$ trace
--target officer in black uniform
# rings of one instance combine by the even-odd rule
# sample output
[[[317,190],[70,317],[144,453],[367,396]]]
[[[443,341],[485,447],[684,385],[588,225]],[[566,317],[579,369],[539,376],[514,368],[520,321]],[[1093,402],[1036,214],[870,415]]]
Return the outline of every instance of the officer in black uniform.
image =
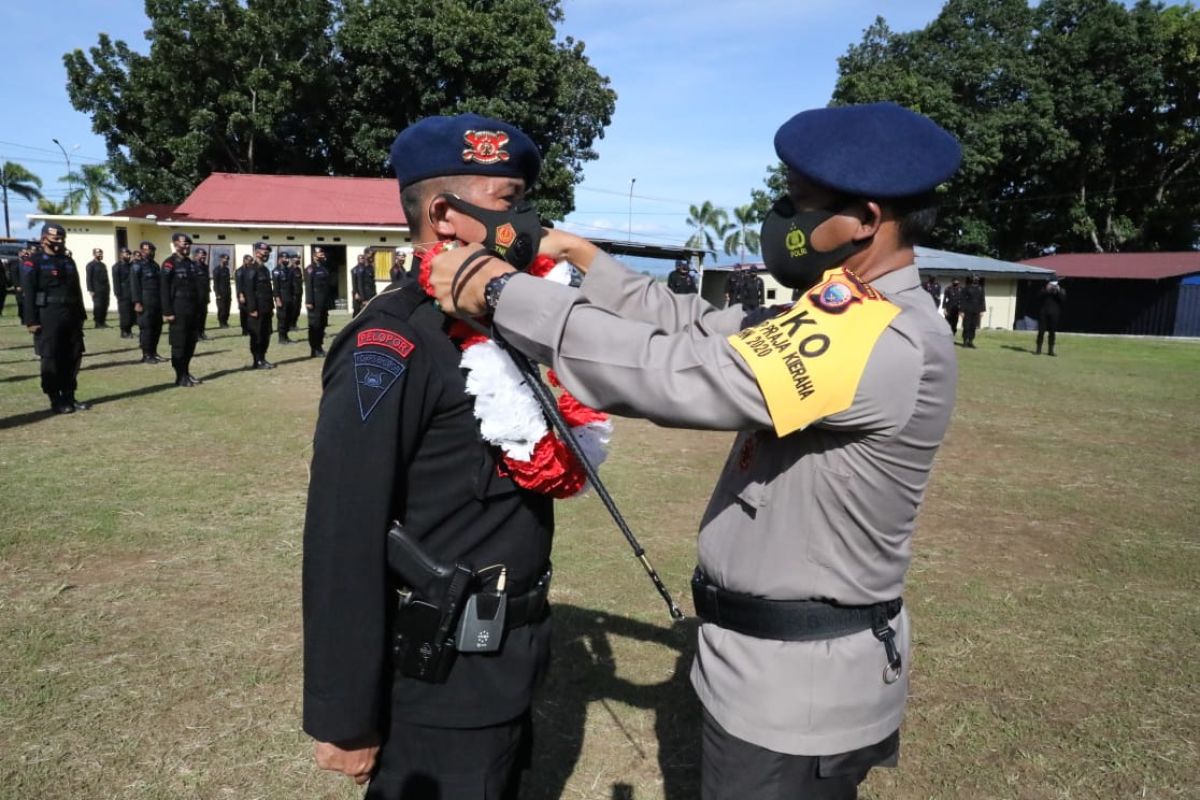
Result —
[[[352,294],[353,304],[353,315],[357,316],[363,307],[376,293],[376,288],[373,267],[368,263],[366,254],[360,254],[357,258],[357,264],[351,271]]]
[[[974,349],[976,332],[980,326],[982,314],[986,309],[986,301],[983,287],[978,276],[970,275],[967,279],[967,284],[962,294],[963,328],[962,336],[963,346]]]
[[[27,248],[23,248],[19,251],[16,259],[10,260],[8,267],[8,281],[12,289],[19,319],[22,325],[25,325],[23,292],[21,284],[22,265],[31,257],[32,251]]]
[[[243,257],[242,263],[235,271],[234,283],[237,296],[241,332],[243,336],[250,336],[249,319],[247,312],[247,301],[245,291],[245,279],[254,261],[252,256],[248,255]]]
[[[277,258],[276,265],[271,272],[274,302],[278,319],[278,339],[280,344],[291,344],[292,340],[288,336],[290,314],[288,306],[291,295],[291,286],[292,276],[288,254],[281,253]]]
[[[107,266],[103,261],[103,251],[97,248],[92,251],[93,260],[86,265],[85,270],[86,289],[92,299],[94,327],[98,329],[109,327],[106,322],[109,300],[110,285]]]
[[[334,278],[327,265],[327,255],[322,247],[313,247],[313,262],[307,267],[304,284],[308,322],[308,341],[310,345],[310,357],[317,357],[326,355],[323,344],[329,311],[333,306],[334,298]]]
[[[687,261],[682,259],[675,262],[675,268],[668,277],[667,282],[668,288],[676,294],[694,294],[698,292],[695,278],[690,269]]]
[[[270,255],[270,245],[261,241],[255,244],[253,261],[245,268],[242,280],[242,287],[246,303],[247,327],[249,331],[250,349],[253,360],[252,369],[273,369],[274,365],[266,360],[266,353],[269,347],[275,303],[271,280],[271,275],[266,263]]]
[[[112,266],[112,281],[114,295],[116,299],[118,312],[120,335],[122,339],[132,338],[132,327],[134,319],[134,312],[131,294],[131,253],[128,248],[122,248],[118,261]]]
[[[35,336],[35,349],[41,357],[41,385],[55,413],[69,413],[90,408],[89,404],[76,401],[77,376],[84,351],[83,323],[86,317],[78,271],[74,262],[65,252],[66,233],[62,225],[47,223],[41,228],[41,251],[33,253],[22,263],[21,278],[26,328]]]
[[[196,338],[201,341],[207,341],[206,326],[208,310],[211,299],[212,281],[207,250],[197,248],[196,257],[192,262],[195,270],[195,276],[197,299],[197,311],[195,319],[196,333]]]
[[[172,235],[173,253],[161,263],[161,299],[164,316],[169,325],[169,340],[171,347],[171,363],[176,375],[176,386],[188,388],[199,385],[201,381],[190,374],[190,362],[194,353],[199,332],[197,321],[199,310],[199,282],[196,263],[190,258],[191,238],[185,233],[177,232]]]
[[[213,269],[212,280],[217,303],[218,328],[229,328],[228,322],[230,311],[231,299],[229,255],[222,254],[217,265]]]
[[[298,331],[301,311],[303,305],[305,273],[299,254],[293,254],[289,262],[290,276],[289,285],[290,295],[285,304],[288,311],[288,323],[289,331]]]
[[[952,335],[957,333],[958,320],[962,309],[962,296],[963,290],[958,279],[954,278],[944,292],[943,314],[951,330]]]
[[[323,393],[315,432],[304,540],[304,730],[317,740],[316,763],[369,784],[367,799],[514,800],[529,750],[531,693],[547,667],[550,632],[545,601],[553,523],[552,499],[520,488],[498,466],[498,453],[480,438],[472,396],[467,393],[458,348],[444,333],[446,319],[410,278],[382,293],[335,338],[323,370]],[[441,192],[485,180],[504,179],[522,190],[536,178],[540,159],[533,143],[512,125],[471,115],[422,119],[398,135],[391,156],[402,190],[401,200],[417,241],[453,239],[472,222],[449,207]],[[497,653],[458,653],[442,683],[416,680],[405,657],[416,638],[411,627],[414,604],[398,607],[398,591],[407,581],[389,572],[384,533],[395,519],[427,557],[447,565],[461,564],[472,574],[469,592],[505,591],[507,616]],[[501,147],[508,159],[463,160],[466,132],[508,135]],[[397,570],[416,570],[416,562],[403,551],[394,551]]]
[[[156,248],[154,244],[148,241],[143,241],[140,246],[142,258],[135,263],[131,271],[131,295],[138,318],[140,344],[143,354],[142,363],[160,363],[166,360],[159,355],[157,350],[162,330],[163,321],[161,299],[161,267],[154,259]]]
[[[393,264],[390,270],[389,275],[390,281],[393,283],[400,280],[407,274],[406,265],[407,254],[402,251],[397,251],[393,256]]]
[[[1065,301],[1065,292],[1057,281],[1050,281],[1043,287],[1039,293],[1040,300],[1035,354],[1041,354],[1045,335],[1049,333],[1049,343],[1048,356],[1055,356],[1056,335]]]

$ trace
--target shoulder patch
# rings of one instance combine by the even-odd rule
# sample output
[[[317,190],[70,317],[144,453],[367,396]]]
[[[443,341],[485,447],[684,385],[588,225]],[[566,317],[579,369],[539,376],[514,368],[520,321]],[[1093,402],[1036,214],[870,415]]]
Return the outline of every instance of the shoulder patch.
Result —
[[[825,273],[822,281],[796,303],[790,311],[743,330],[728,338],[732,347],[746,361],[758,383],[778,435],[785,436],[827,416],[848,409],[853,402],[857,386],[876,342],[901,309],[847,271],[839,268]]]
[[[361,419],[364,423],[383,397],[405,372],[407,366],[398,360],[384,353],[355,351],[353,354],[357,395]]]
[[[374,346],[382,347],[393,351],[403,358],[407,358],[414,349],[414,345],[402,335],[390,330],[378,328],[372,328],[361,331],[357,334],[357,347]]]

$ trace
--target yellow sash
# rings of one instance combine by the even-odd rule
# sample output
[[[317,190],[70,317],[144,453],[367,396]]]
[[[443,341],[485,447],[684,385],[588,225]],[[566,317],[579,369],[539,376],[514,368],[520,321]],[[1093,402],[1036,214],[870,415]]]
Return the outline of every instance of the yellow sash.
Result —
[[[791,310],[728,337],[732,347],[747,361],[758,383],[778,435],[782,437],[850,407],[873,346],[900,309],[847,270],[839,267],[825,272],[820,283],[800,297]]]

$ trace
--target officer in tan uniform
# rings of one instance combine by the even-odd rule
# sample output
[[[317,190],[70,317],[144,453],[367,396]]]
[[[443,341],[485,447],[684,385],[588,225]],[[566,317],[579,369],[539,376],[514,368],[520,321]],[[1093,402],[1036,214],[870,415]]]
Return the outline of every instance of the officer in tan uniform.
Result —
[[[491,314],[494,327],[512,345],[555,369],[562,384],[587,405],[669,426],[739,432],[701,524],[694,598],[702,621],[691,679],[704,708],[702,782],[703,798],[853,798],[871,766],[895,765],[907,689],[910,628],[901,603],[914,523],[938,447],[951,418],[957,373],[952,338],[921,286],[912,248],[936,221],[935,188],[957,170],[961,152],[955,139],[934,122],[892,103],[804,111],[780,127],[775,150],[788,167],[788,196],[778,199],[762,228],[764,262],[778,281],[799,292],[793,308],[741,331],[741,308],[717,310],[695,296],[678,296],[625,268],[585,241],[557,231],[546,231],[539,249],[589,271],[579,290],[521,275],[499,259],[476,260],[459,270],[478,246],[464,246],[436,258],[432,278],[442,308],[461,314]]]

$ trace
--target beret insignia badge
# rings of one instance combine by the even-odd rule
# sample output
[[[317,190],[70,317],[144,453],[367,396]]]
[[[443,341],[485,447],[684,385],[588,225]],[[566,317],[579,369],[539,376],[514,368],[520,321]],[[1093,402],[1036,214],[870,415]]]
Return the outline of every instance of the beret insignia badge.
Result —
[[[509,140],[508,134],[502,131],[483,131],[467,130],[464,135],[464,140],[468,147],[462,151],[463,162],[474,162],[486,165],[509,161],[510,155],[505,148]]]

